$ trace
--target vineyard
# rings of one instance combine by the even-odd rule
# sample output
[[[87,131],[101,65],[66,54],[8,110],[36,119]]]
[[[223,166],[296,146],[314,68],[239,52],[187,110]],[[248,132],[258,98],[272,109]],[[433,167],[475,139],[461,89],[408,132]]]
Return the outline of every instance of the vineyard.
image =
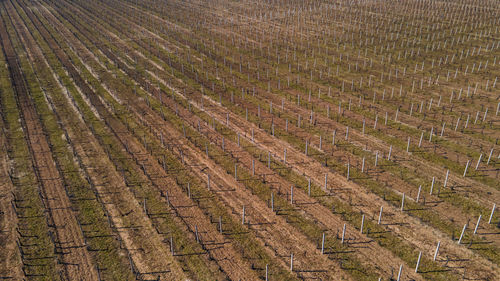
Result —
[[[339,0],[252,0],[0,0],[0,265],[0,280],[494,280],[500,280],[500,130],[500,2],[493,0]]]

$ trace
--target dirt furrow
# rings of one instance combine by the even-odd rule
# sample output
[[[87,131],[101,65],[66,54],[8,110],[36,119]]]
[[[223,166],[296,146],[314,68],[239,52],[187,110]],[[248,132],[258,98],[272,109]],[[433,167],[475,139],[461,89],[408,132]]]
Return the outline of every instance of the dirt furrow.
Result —
[[[329,189],[324,191],[330,192],[330,187],[334,186],[331,190],[343,200],[348,200],[347,194],[358,202],[359,210],[367,214],[371,214],[377,217],[380,206],[383,206],[385,214],[391,217],[391,222],[387,222],[388,229],[403,237],[407,241],[411,242],[429,256],[433,256],[437,241],[441,241],[442,248],[440,250],[444,257],[447,254],[451,256],[464,258],[469,261],[474,261],[474,269],[486,268],[500,276],[500,272],[495,265],[467,249],[458,245],[448,237],[437,231],[432,229],[416,219],[401,212],[374,194],[369,192],[365,189],[349,181],[344,177],[332,172],[321,164],[300,152],[287,143],[271,136],[256,126],[246,121],[242,118],[229,112],[229,127],[250,142],[252,141],[249,131],[253,128],[254,134],[255,144],[266,151],[270,151],[274,155],[283,155],[283,148],[287,148],[287,162],[291,168],[315,181],[320,186],[324,186],[324,180],[325,174],[328,174],[328,182],[333,183],[329,185]],[[204,109],[208,111],[221,123],[225,123],[227,111],[221,109],[219,105],[210,99],[206,98],[204,99],[212,105],[212,107],[205,106]],[[410,227],[398,227],[398,223],[409,223]],[[478,273],[489,273],[477,270]],[[458,259],[458,265],[462,266]]]
[[[15,200],[14,195],[15,188],[11,179],[11,160],[7,153],[7,131],[2,118],[3,112],[0,111],[0,197],[0,278],[24,279],[24,274],[21,267],[22,263],[20,255],[19,249],[16,243],[18,240],[16,229],[18,224],[17,216],[13,205]],[[2,104],[0,99],[0,109]]]
[[[98,280],[97,273],[86,247],[83,237],[74,214],[72,210],[70,201],[66,193],[65,188],[58,170],[52,157],[50,147],[48,143],[39,117],[29,96],[29,92],[21,71],[21,67],[15,57],[15,53],[10,43],[10,39],[4,36],[7,33],[2,29],[2,41],[9,65],[12,79],[17,95],[18,103],[22,112],[22,122],[31,147],[31,153],[38,180],[41,184],[45,205],[49,212],[57,238],[57,248],[60,252],[65,269],[65,273],[69,279]]]

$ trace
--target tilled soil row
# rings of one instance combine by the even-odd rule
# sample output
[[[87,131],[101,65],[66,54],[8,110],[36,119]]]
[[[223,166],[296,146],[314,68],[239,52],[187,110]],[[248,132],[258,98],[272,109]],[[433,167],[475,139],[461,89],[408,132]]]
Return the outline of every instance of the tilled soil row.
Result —
[[[0,118],[0,152],[0,185],[2,190],[0,194],[0,247],[3,251],[0,251],[0,278],[16,278],[21,279],[25,277],[21,268],[22,262],[18,245],[18,234],[16,230],[18,225],[18,220],[14,204],[15,196],[14,197],[15,187],[11,178],[12,169],[11,160],[7,153],[8,149],[7,130],[2,118]],[[0,99],[0,109],[2,106],[1,97]],[[4,115],[3,111],[0,115]]]
[[[212,129],[209,124],[191,114],[183,108],[179,112],[179,116],[191,125],[191,129],[197,129],[196,124],[202,124],[199,128],[212,142],[221,147],[223,146],[226,152],[232,155],[236,158],[238,163],[249,171],[255,170],[255,175],[263,175],[262,180],[266,182],[280,193],[288,200],[289,193],[281,190],[287,190],[295,184],[281,177],[260,161],[255,161],[255,166],[252,167],[253,156],[229,139],[223,137],[220,133]],[[401,264],[406,264],[402,260],[396,257],[386,249],[381,247],[369,238],[361,234],[352,226],[346,223],[346,232],[349,233],[349,241],[354,245],[362,243],[363,247],[355,247],[354,252],[358,255],[360,260],[364,260],[378,268],[383,276],[390,276],[392,270]],[[324,229],[332,233],[338,232],[346,222],[326,208],[313,198],[306,195],[306,193],[300,189],[295,189],[293,197],[293,207],[304,212],[304,216],[309,217],[317,223]],[[164,94],[161,99],[173,112],[176,104]],[[419,275],[407,275],[408,278],[419,279]],[[372,252],[377,252],[380,256],[374,256]],[[222,122],[222,120],[216,119],[217,121]],[[198,106],[197,110],[202,110]],[[384,258],[380,259],[381,254]]]
[[[441,253],[457,257],[466,257],[467,260],[476,260],[474,267],[481,268],[496,268],[491,263],[487,267],[483,267],[484,259],[480,258],[469,250],[462,247],[457,247],[456,243],[442,234],[438,233],[405,213],[400,212],[392,205],[386,202],[380,198],[351,182],[347,181],[345,177],[332,172],[321,164],[300,152],[287,143],[278,139],[271,137],[256,126],[247,122],[242,118],[229,112],[229,128],[238,133],[249,142],[253,141],[248,132],[253,129],[254,133],[255,144],[260,147],[265,151],[269,151],[273,155],[282,155],[283,151],[280,149],[287,148],[287,164],[299,173],[307,176],[314,180],[318,186],[323,186],[324,179],[324,175],[328,173],[328,181],[333,182],[342,190],[350,190],[350,192],[341,191],[333,193],[339,196],[343,200],[349,200],[348,196],[356,201],[360,211],[367,214],[372,214],[376,217],[378,216],[379,206],[383,206],[385,212],[390,213],[391,219],[396,224],[387,224],[388,228],[395,233],[402,236],[406,241],[419,241],[413,245],[432,255],[434,251],[437,241],[442,241]],[[228,113],[216,103],[206,99],[212,106],[203,106],[204,110],[209,112],[222,124],[224,124]],[[411,224],[412,228],[398,227],[399,222],[406,222]],[[477,270],[478,275],[483,271]],[[374,207],[373,202],[378,202]]]
[[[114,202],[128,202],[125,207],[127,211],[135,208],[139,210],[134,212],[134,222],[141,222],[142,227],[137,236],[137,231],[131,230],[129,234],[122,232],[124,243],[128,249],[137,249],[137,240],[145,250],[134,252],[139,255],[133,255],[135,265],[140,272],[164,272],[167,279],[175,276],[179,277],[184,275],[179,267],[163,244],[159,236],[151,237],[151,234],[156,233],[149,220],[145,219],[145,214],[141,215],[140,206],[133,198],[129,191],[122,194],[113,192],[116,190],[127,190],[122,178],[117,176],[115,171],[113,175],[117,177],[107,181],[103,173],[94,174],[94,179],[103,184],[97,186],[100,193],[110,194],[114,195],[118,194],[125,197],[112,198]],[[67,56],[45,29],[43,24],[39,22],[37,18],[28,9],[24,9],[28,16],[33,22],[47,42],[52,48],[60,61],[66,68],[80,90],[90,96],[95,97],[95,95],[83,80],[69,60]],[[109,209],[110,217],[117,218],[115,227],[124,227],[119,220],[121,213],[114,208]],[[156,258],[152,264],[149,253],[155,253]],[[110,187],[112,190],[104,190],[99,188]],[[105,195],[104,198],[104,204],[110,206],[106,200]],[[106,163],[102,166],[111,167],[108,162]],[[148,264],[144,264],[144,260],[149,260]],[[111,184],[112,183],[117,183],[118,187]],[[131,242],[133,236],[135,242]],[[94,171],[103,171],[98,169]],[[92,165],[90,162],[86,164]]]
[[[50,219],[56,235],[56,247],[61,255],[61,258],[65,269],[65,273],[68,279],[85,279],[98,280],[97,273],[86,247],[84,239],[75,216],[71,208],[71,204],[66,192],[58,170],[52,157],[50,147],[46,138],[46,134],[40,121],[40,117],[37,113],[33,103],[29,97],[29,92],[21,70],[21,67],[15,57],[15,52],[5,31],[3,26],[1,31],[3,46],[6,54],[13,83],[17,94],[18,104],[22,113],[22,122],[31,148],[30,150],[37,177],[40,183],[44,197],[44,203],[49,213]]]
[[[184,222],[193,234],[195,231],[195,225],[198,232],[203,233],[207,233],[203,237],[206,242],[206,248],[212,257],[217,260],[223,270],[229,274],[232,279],[241,279],[245,276],[251,276],[254,274],[248,271],[249,266],[243,260],[234,250],[228,242],[214,227],[210,225],[210,221],[202,212],[182,191],[175,181],[168,177],[164,171],[159,166],[158,161],[154,161],[142,147],[132,138],[126,133],[127,129],[116,122],[117,127],[113,127],[115,133],[116,131],[118,138],[136,162],[141,164],[141,166],[147,168],[144,172],[150,175],[149,179],[151,180],[161,193],[165,192],[169,194],[169,202],[177,214]]]

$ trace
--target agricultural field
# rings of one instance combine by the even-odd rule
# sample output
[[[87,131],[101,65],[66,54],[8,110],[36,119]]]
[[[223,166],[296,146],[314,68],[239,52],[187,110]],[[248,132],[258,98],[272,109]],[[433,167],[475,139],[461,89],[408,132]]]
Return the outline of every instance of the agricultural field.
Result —
[[[0,0],[0,279],[21,280],[500,280],[500,123],[500,2],[496,0],[334,0]]]

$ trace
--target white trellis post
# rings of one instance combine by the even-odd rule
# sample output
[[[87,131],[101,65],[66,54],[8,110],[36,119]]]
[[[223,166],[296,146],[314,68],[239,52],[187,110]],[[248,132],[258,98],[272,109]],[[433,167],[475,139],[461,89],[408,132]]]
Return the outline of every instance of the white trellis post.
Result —
[[[343,228],[341,242],[341,244],[343,244],[345,239],[346,225],[344,222]]]
[[[325,238],[325,233],[323,233],[322,236],[321,250],[321,254],[324,254]]]
[[[401,279],[403,266],[402,263],[399,268],[398,277],[397,276],[397,281],[400,281]]]
[[[219,231],[222,235],[223,230],[222,225],[222,218],[223,217],[219,216]]]
[[[476,234],[482,217],[482,215],[479,215],[475,228],[473,234]]]
[[[483,154],[481,153],[479,157],[476,165],[475,170],[478,170],[479,166],[480,165]]]
[[[415,269],[415,273],[418,273],[418,270],[420,263],[422,255],[422,253],[420,250],[418,257]]]
[[[487,161],[487,165],[489,165],[493,152],[493,147],[490,151],[489,156]]]
[[[383,206],[380,207],[379,217],[378,215],[378,220],[377,224],[380,224],[381,222],[382,215],[383,211]]]
[[[435,182],[435,176],[434,178],[433,176],[431,185],[430,190],[430,195],[432,195],[433,194],[433,190]]]
[[[447,186],[449,175],[450,170],[448,169],[446,173],[445,181],[444,182],[443,187],[446,188]]]
[[[347,166],[347,181],[349,181],[350,177],[350,164],[348,161]]]
[[[493,204],[493,205],[489,219],[488,224],[491,224],[492,219],[496,208],[496,204]]]
[[[461,244],[461,242],[463,238],[467,225],[466,223],[463,228],[459,239],[457,243],[460,244]]]
[[[404,207],[405,197],[405,193],[402,194],[401,207],[401,211],[404,211]]]
[[[463,177],[465,177],[470,163],[470,160],[468,160],[465,167],[463,175]]]
[[[436,261],[439,251],[440,245],[440,241],[438,241],[434,255],[433,260]]]
[[[364,213],[362,216],[360,230],[361,235],[363,232],[365,217]]]
[[[265,281],[266,281],[270,280],[268,278],[268,264],[266,264],[265,271]]]
[[[308,196],[311,196],[311,178],[308,178]]]

